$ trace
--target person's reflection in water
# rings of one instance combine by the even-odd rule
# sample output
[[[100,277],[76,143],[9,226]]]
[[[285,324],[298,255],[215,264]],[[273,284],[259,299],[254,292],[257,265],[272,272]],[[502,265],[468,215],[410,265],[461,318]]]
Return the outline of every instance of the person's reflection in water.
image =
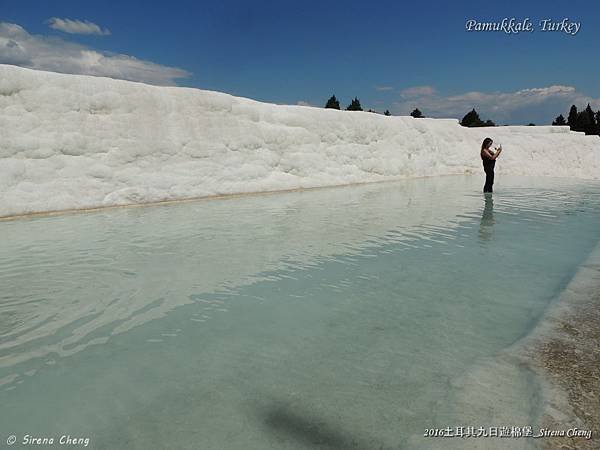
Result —
[[[485,204],[483,212],[480,223],[479,236],[481,241],[486,241],[490,240],[493,236],[493,227],[495,223],[493,213],[493,198],[491,193],[484,193],[485,200]]]

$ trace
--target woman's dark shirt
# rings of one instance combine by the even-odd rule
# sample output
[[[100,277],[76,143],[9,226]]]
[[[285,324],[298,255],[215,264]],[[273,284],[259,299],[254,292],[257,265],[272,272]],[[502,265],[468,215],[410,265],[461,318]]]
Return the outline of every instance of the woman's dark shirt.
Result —
[[[496,161],[492,159],[485,155],[483,149],[482,149],[480,153],[481,159],[485,161]]]

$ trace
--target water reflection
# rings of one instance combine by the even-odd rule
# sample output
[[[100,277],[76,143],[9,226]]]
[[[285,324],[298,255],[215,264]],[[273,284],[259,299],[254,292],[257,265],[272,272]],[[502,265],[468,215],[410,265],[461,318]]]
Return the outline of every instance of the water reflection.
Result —
[[[280,270],[313,267],[338,255],[349,257],[393,241],[407,249],[418,247],[431,248],[433,244],[455,240],[458,227],[479,222],[479,238],[489,242],[494,232],[494,204],[491,196],[485,197],[485,208],[481,216],[476,177],[438,177],[308,191],[173,204],[162,206],[108,210],[91,213],[37,218],[0,223],[0,382],[13,379],[11,371],[3,374],[1,370],[35,359],[50,365],[58,358],[76,354],[92,344],[104,344],[111,337],[166,315],[177,307],[198,302],[203,294],[230,290],[265,279],[265,273]],[[495,209],[505,215],[534,214],[537,221],[554,222],[553,208],[573,210],[594,207],[594,197],[588,193],[588,203],[583,203],[574,189],[580,182],[527,178],[527,187],[509,190]],[[538,185],[543,187],[545,194],[540,200]],[[217,311],[227,308],[207,305]]]
[[[137,208],[108,210],[91,213],[44,217],[0,223],[1,244],[0,249],[0,326],[0,369],[36,359],[52,364],[58,358],[73,355],[94,344],[104,344],[111,337],[166,315],[175,308],[197,302],[203,294],[230,290],[265,279],[266,272],[318,265],[335,254],[353,255],[387,241],[403,242],[409,248],[416,242],[448,238],[448,233],[477,208],[476,199],[462,194],[470,189],[470,178],[436,178],[259,196],[254,196]],[[0,384],[5,378],[0,370]]]
[[[485,202],[483,211],[480,222],[479,233],[479,237],[481,241],[488,241],[493,238],[495,220],[494,219],[494,202],[493,197],[491,193],[485,193],[484,198]]]
[[[13,433],[49,433],[64,429],[93,437],[96,447],[113,449],[194,448],[300,449],[305,448],[398,448],[429,448],[421,428],[473,422],[462,417],[464,411],[477,411],[476,419],[484,423],[504,423],[497,411],[526,424],[539,410],[521,370],[502,371],[503,367],[490,363],[480,370],[481,362],[525,335],[561,285],[561,277],[571,272],[597,241],[600,198],[551,182],[516,181],[482,211],[477,177],[442,178],[213,201],[0,223],[0,302],[0,422]],[[481,252],[478,236],[482,229],[496,232]],[[489,389],[500,375],[507,390]],[[495,270],[480,270],[494,260]]]

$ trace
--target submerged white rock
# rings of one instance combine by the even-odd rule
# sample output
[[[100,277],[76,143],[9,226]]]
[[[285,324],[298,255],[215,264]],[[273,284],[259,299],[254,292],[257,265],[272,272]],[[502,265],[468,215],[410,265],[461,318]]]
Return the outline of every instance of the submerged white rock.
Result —
[[[389,117],[366,112],[353,112],[303,106],[269,104],[217,92],[177,87],[160,87],[114,79],[38,71],[0,64],[0,217],[25,213],[181,199],[221,194],[242,193],[325,186],[413,177],[482,172],[478,149],[486,135],[502,142],[504,151],[497,165],[497,173],[600,179],[600,138],[569,131],[567,127],[519,126],[473,129],[461,127],[455,119],[415,119],[411,117]]]

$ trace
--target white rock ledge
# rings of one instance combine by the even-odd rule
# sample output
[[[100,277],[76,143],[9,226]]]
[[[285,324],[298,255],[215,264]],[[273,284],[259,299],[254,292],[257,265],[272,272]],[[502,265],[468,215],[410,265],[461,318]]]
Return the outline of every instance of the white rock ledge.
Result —
[[[455,119],[414,119],[410,117],[391,117],[365,112],[353,112],[303,106],[269,104],[216,92],[190,88],[155,86],[107,78],[53,73],[0,64],[0,217],[40,212],[152,202],[218,195],[326,186],[424,176],[475,173],[482,171],[479,150],[482,140],[488,135],[503,144],[505,150],[497,165],[498,173],[600,179],[600,138],[569,131],[567,127],[519,126],[473,129],[461,127]]]

